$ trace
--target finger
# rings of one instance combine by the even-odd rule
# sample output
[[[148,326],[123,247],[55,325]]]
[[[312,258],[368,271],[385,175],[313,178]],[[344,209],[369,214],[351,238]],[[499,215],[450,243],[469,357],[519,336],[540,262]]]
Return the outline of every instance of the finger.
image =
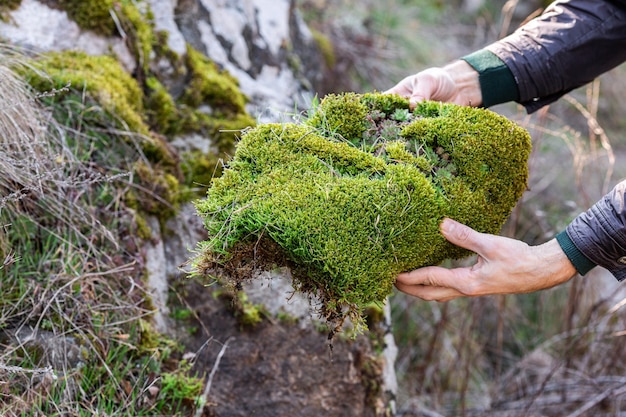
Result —
[[[410,110],[415,110],[418,104],[426,100],[423,95],[418,95],[412,95],[409,99],[409,106]]]
[[[383,94],[397,94],[403,96],[403,94],[401,93],[405,92],[406,89],[403,88],[399,85],[397,85],[383,92]]]
[[[426,301],[446,301],[461,297],[464,295],[459,292],[449,288],[435,287],[419,285],[407,285],[397,282],[396,286],[400,291],[412,296],[417,297]]]
[[[493,239],[491,235],[481,233],[476,231],[468,226],[448,218],[445,218],[440,225],[440,229],[442,233],[447,240],[455,245],[472,251],[481,255],[483,255],[488,252],[492,245]]]
[[[473,274],[470,268],[458,268],[450,269],[434,266],[417,269],[409,272],[402,273],[397,276],[396,283],[401,285],[416,286],[450,288],[454,294],[468,295],[468,291],[472,291],[470,285],[473,281]]]
[[[396,94],[407,98],[411,96],[412,92],[412,76],[408,76],[391,88],[385,91],[384,94]]]

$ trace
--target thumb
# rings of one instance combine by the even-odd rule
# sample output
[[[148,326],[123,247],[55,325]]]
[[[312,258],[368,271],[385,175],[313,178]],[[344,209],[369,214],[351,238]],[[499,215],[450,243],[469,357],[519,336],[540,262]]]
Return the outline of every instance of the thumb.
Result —
[[[483,253],[486,248],[490,238],[490,236],[476,231],[470,227],[448,218],[445,218],[440,225],[440,229],[445,238],[451,243],[457,246],[470,250],[479,254]]]

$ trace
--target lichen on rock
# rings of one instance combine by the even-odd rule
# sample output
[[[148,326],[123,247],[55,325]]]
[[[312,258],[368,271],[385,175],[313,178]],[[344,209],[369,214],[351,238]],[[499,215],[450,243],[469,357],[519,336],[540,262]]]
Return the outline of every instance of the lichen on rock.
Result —
[[[362,324],[361,310],[373,303],[382,304],[391,292],[398,273],[468,255],[467,251],[449,244],[438,231],[438,224],[447,215],[482,232],[497,233],[526,187],[530,137],[525,130],[503,117],[488,110],[425,101],[410,112],[408,100],[395,95],[347,93],[327,96],[307,120],[301,123],[263,124],[244,133],[233,157],[221,177],[214,179],[206,198],[196,203],[210,237],[200,245],[195,265],[201,274],[216,274],[236,282],[254,277],[255,270],[287,265],[291,267],[296,289],[314,294],[322,300],[322,312],[336,329],[348,315],[356,325]]]

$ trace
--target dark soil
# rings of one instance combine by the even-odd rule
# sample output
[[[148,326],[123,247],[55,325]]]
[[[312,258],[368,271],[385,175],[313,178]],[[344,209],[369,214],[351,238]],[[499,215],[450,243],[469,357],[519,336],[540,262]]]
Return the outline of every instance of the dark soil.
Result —
[[[214,367],[220,350],[229,341],[213,379],[204,416],[278,417],[283,416],[313,417],[326,416],[358,416],[363,417],[383,415],[375,410],[375,404],[380,404],[380,368],[372,365],[376,363],[370,340],[365,336],[346,341],[341,337],[335,337],[332,352],[327,341],[327,333],[308,328],[267,318],[253,328],[243,326],[238,322],[224,297],[216,296],[216,291],[224,291],[216,286],[208,288],[190,280],[182,291],[182,300],[198,317],[181,323],[186,328],[196,328],[195,334],[184,338],[187,352],[197,352],[194,371],[206,378]]]

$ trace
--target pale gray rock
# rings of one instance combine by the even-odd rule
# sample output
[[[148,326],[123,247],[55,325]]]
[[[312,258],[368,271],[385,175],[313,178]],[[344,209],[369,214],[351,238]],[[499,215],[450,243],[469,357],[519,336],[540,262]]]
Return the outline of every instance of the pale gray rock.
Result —
[[[39,52],[73,50],[80,50],[91,55],[103,55],[113,52],[126,70],[131,73],[136,67],[136,61],[126,46],[122,38],[100,36],[92,32],[82,31],[74,21],[70,20],[66,12],[51,8],[35,0],[23,0],[19,8],[11,13],[11,19],[7,22],[0,21],[0,37],[12,44]]]
[[[187,42],[195,48],[204,52],[222,68],[234,75],[239,81],[241,90],[251,100],[247,108],[250,113],[259,117],[259,121],[276,121],[284,112],[294,112],[308,106],[314,94],[312,88],[320,74],[321,60],[314,39],[295,8],[293,0],[238,0],[234,1],[216,0],[188,0],[179,2],[176,14],[176,22]]]
[[[168,261],[165,255],[165,248],[161,236],[161,232],[159,222],[157,218],[151,216],[147,218],[148,224],[152,231],[152,239],[144,244],[143,251],[147,280],[148,293],[150,294],[152,302],[156,309],[154,310],[153,320],[156,330],[163,333],[167,333],[168,329],[168,325],[167,318],[169,314],[169,309],[167,304],[168,290],[168,281],[167,273]]]
[[[186,55],[186,42],[182,34],[176,24],[174,16],[176,7],[179,2],[176,0],[147,0],[154,17],[155,30],[160,31],[164,31],[168,33],[167,47],[180,56]]]

